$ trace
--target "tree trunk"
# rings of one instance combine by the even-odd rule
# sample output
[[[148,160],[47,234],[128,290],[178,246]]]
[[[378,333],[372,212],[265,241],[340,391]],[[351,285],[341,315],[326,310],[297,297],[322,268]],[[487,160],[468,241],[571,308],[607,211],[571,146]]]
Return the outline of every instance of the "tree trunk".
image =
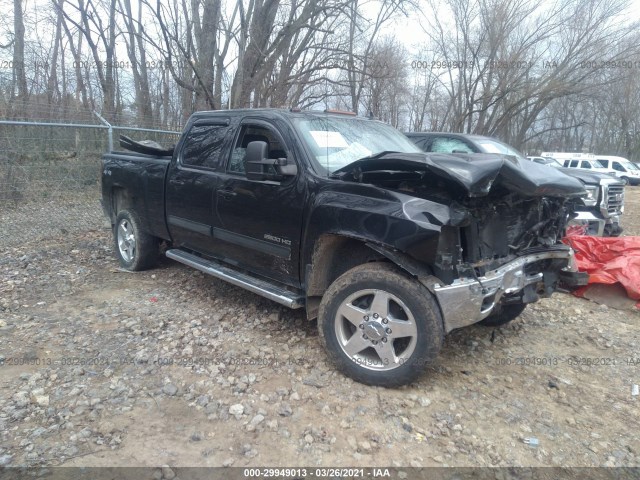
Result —
[[[127,52],[132,70],[136,95],[136,104],[137,122],[140,127],[150,127],[153,123],[153,113],[150,96],[145,47],[142,37],[142,33],[141,18],[142,8],[138,8],[138,18],[136,23],[133,19],[130,0],[123,0],[124,4],[124,20],[128,35],[127,48]]]
[[[55,102],[53,101],[60,97],[60,91],[58,83],[57,73],[59,49],[61,41],[62,29],[62,14],[58,8],[57,11],[56,26],[53,50],[51,57],[50,71],[47,86],[47,99],[50,106]]]
[[[203,14],[201,20],[197,12],[193,12],[196,31],[196,41],[198,48],[198,57],[196,66],[197,82],[197,88],[195,94],[195,110],[217,109],[221,106],[218,104],[216,105],[213,98],[214,84],[214,58],[217,46],[216,42],[217,30],[220,14],[220,0],[203,0]]]
[[[14,41],[13,58],[14,86],[13,91],[17,93],[17,99],[23,101],[27,100],[28,92],[26,76],[24,44],[25,38],[25,31],[22,7],[22,0],[14,0]]]

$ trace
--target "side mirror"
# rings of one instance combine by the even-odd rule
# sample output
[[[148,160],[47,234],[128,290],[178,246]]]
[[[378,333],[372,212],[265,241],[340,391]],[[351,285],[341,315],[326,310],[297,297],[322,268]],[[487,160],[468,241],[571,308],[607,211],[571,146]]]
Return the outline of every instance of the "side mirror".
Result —
[[[268,158],[268,143],[261,141],[249,142],[247,146],[244,159],[245,173],[246,177],[251,180],[280,180],[284,176],[295,176],[297,173],[297,165],[293,162],[289,162],[287,158],[271,159]],[[272,173],[268,171],[269,167],[273,167],[277,173]]]
[[[255,141],[249,143],[247,146],[244,159],[245,174],[248,179],[253,180],[265,180],[267,176],[264,170],[265,161],[267,161],[268,153],[268,143],[261,141]]]

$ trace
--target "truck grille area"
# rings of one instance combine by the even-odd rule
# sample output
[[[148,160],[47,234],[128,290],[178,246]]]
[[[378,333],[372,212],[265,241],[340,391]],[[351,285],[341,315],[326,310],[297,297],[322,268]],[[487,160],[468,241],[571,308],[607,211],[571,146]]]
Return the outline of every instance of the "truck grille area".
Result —
[[[603,198],[606,198],[606,205],[603,206],[610,215],[618,215],[622,213],[622,209],[624,204],[624,185],[609,185],[606,194]]]
[[[563,199],[545,198],[523,198],[513,194],[499,198],[494,198],[492,202],[484,202],[467,206],[473,215],[469,225],[461,229],[461,239],[464,261],[472,265],[481,274],[498,266],[525,251],[538,247],[549,247],[560,243],[566,225],[567,211]]]

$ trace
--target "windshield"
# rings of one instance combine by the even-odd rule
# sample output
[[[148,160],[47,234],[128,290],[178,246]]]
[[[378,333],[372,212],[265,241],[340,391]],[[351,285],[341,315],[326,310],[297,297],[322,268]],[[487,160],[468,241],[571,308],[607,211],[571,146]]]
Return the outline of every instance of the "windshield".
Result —
[[[385,152],[417,153],[423,152],[407,138],[395,129],[382,123],[370,120],[350,117],[342,118],[331,116],[322,117],[314,116],[295,119],[294,124],[319,165],[331,173],[357,160]]]
[[[629,163],[624,163],[623,165],[630,170],[638,171],[640,169],[636,164],[632,162],[627,162]]]

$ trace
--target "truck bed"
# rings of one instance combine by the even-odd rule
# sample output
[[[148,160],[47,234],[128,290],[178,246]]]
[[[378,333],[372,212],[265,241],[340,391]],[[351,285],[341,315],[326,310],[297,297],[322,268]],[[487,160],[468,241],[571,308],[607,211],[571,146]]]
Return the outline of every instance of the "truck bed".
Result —
[[[170,239],[164,215],[164,199],[165,176],[171,161],[171,156],[152,155],[122,151],[113,151],[102,156],[102,188],[105,213],[115,222],[116,202],[126,201],[133,206],[147,230],[155,236],[164,239]]]

